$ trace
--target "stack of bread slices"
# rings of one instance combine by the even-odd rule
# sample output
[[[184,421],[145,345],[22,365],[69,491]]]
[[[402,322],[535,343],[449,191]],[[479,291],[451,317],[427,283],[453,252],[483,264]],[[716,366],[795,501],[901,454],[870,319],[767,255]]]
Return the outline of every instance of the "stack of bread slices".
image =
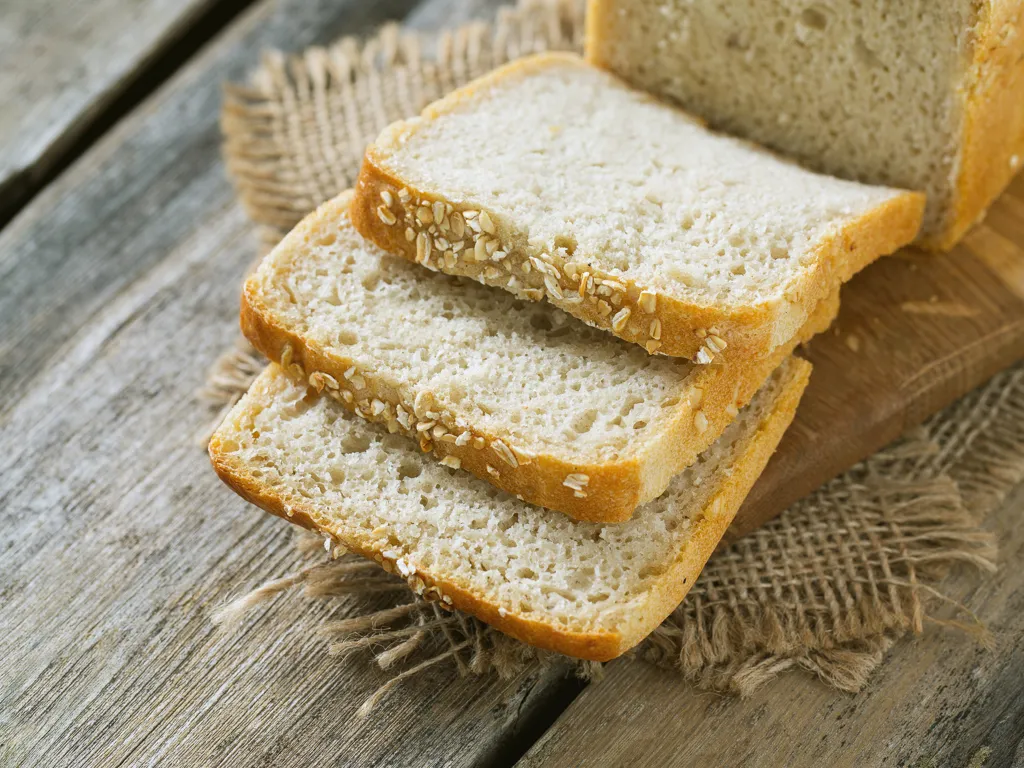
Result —
[[[245,334],[272,362],[215,433],[209,449],[218,474],[245,498],[399,574],[423,598],[468,612],[526,643],[588,659],[607,661],[640,642],[677,606],[697,577],[794,415],[811,370],[793,348],[828,326],[837,311],[840,285],[863,266],[913,240],[922,222],[923,195],[819,176],[750,143],[712,132],[698,120],[569,55],[545,54],[515,62],[429,106],[419,117],[388,127],[368,150],[357,187],[322,205],[283,240],[245,284],[241,319]]]

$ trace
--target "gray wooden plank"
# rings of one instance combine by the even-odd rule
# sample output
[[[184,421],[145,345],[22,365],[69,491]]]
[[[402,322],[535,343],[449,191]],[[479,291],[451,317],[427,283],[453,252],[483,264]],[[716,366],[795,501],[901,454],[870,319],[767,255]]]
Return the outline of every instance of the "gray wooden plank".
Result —
[[[223,81],[243,79],[258,61],[261,50],[273,46],[297,49],[310,44],[327,42],[342,34],[366,33],[383,19],[400,18],[416,5],[416,0],[385,0],[375,3],[321,0],[317,2],[264,2],[240,19],[213,48],[137,111],[40,195],[37,203],[17,216],[0,235],[0,316],[4,333],[0,341],[0,416],[11,405],[13,398],[83,322],[134,279],[164,258],[192,222],[204,219],[209,211],[231,196],[230,185],[218,160],[220,139],[218,116]]]
[[[282,0],[256,6],[26,208],[0,237],[0,656],[0,765],[407,765],[488,764],[518,753],[517,736],[543,726],[551,705],[576,690],[558,671],[506,681],[459,679],[450,668],[437,668],[405,683],[363,721],[355,709],[386,678],[363,658],[329,659],[314,629],[329,612],[344,615],[352,606],[344,602],[309,609],[286,599],[260,609],[236,635],[214,631],[208,616],[225,598],[296,566],[289,526],[246,505],[218,482],[193,438],[208,416],[192,399],[213,359],[237,334],[237,285],[258,244],[235,201],[219,161],[217,114],[221,81],[240,78],[267,45],[293,49],[367,29],[384,16],[402,16],[412,4]]]
[[[385,679],[360,656],[344,662],[328,659],[314,629],[327,612],[286,605],[237,635],[216,633],[209,623],[210,610],[239,588],[291,570],[295,565],[288,525],[251,508],[220,485],[192,440],[206,417],[189,395],[202,381],[205,365],[234,336],[236,283],[255,246],[248,223],[229,203],[211,211],[211,219],[181,242],[173,255],[124,292],[78,334],[59,361],[45,372],[0,429],[0,443],[25,446],[0,460],[4,486],[2,653],[3,763],[23,765],[92,765],[172,761],[177,765],[233,764],[318,765],[344,764],[391,765],[474,761],[491,754],[520,715],[520,704],[561,681],[556,675],[503,682],[458,679],[449,668],[410,682],[366,722],[355,719],[355,708]]]
[[[504,0],[431,0],[422,3],[410,13],[405,23],[408,28],[426,30],[452,28],[458,25],[473,21],[492,22],[500,6],[504,4]]]
[[[742,765],[747,766],[1024,766],[1024,591],[1024,527],[1019,523],[1024,509],[1024,485],[990,521],[1000,545],[1000,569],[997,576],[980,580],[972,573],[959,573],[944,585],[944,591],[965,603],[992,632],[995,646],[989,651],[958,632],[929,626],[923,637],[900,642],[863,692],[857,695],[840,694],[805,674],[787,673],[746,700],[696,692],[661,670],[641,664],[614,664],[605,680],[584,690],[518,765],[533,768],[571,764],[602,766]]]
[[[0,102],[6,106],[0,113],[0,212],[12,205],[38,183],[57,165],[83,131],[159,57],[201,21],[209,24],[211,10],[242,5],[245,0],[96,0],[70,3],[65,0],[3,0],[0,4]]]

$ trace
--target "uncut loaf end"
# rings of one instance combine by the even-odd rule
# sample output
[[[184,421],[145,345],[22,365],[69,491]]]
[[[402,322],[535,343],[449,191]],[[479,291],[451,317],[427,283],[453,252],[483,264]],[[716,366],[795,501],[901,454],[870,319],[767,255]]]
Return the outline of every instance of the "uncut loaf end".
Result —
[[[928,203],[919,243],[933,249],[951,249],[1024,165],[1024,4],[1016,0],[932,0],[924,3],[883,0],[842,0],[797,3],[774,0],[701,0],[671,3],[660,0],[589,0],[586,39],[587,60],[708,120],[715,128],[771,146],[815,170],[869,183],[889,185],[926,192]]]

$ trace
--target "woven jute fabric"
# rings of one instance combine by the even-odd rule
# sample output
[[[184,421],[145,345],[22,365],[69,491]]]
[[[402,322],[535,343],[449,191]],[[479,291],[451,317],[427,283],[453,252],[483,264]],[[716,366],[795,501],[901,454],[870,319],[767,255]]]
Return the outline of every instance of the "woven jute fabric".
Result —
[[[837,478],[769,524],[713,556],[686,599],[632,656],[679,670],[684,678],[703,687],[745,693],[787,667],[802,667],[843,690],[859,690],[892,642],[906,632],[921,632],[929,620],[928,607],[942,601],[938,581],[952,563],[993,568],[993,542],[978,526],[988,509],[1024,476],[1024,366],[1001,374],[900,441]],[[580,2],[527,2],[502,14],[494,25],[474,24],[427,41],[392,26],[365,42],[346,40],[292,57],[269,52],[248,84],[228,86],[223,116],[226,159],[242,202],[270,247],[316,205],[353,185],[365,146],[391,121],[415,114],[426,104],[487,71],[521,55],[543,50],[580,50],[583,26]],[[249,593],[222,611],[221,620],[234,619],[282,591],[315,599],[344,598],[347,618],[323,626],[335,654],[362,653],[396,675],[367,706],[402,678],[444,662],[454,671],[508,675],[557,659],[516,642],[469,617],[418,600],[402,583],[371,564],[334,552],[325,560],[318,541],[312,542],[321,560]],[[236,401],[263,363],[244,342],[226,354],[211,373],[206,394],[223,408]],[[350,601],[391,592],[394,604],[381,612],[378,600],[362,614]],[[599,673],[599,665],[579,665],[583,674]]]

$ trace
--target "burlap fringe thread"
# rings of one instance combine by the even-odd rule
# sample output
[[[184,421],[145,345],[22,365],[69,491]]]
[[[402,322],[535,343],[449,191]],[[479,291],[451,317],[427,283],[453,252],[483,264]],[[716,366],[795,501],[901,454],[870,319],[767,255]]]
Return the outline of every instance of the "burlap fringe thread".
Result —
[[[479,21],[440,34],[433,57],[426,57],[424,39],[391,23],[364,42],[346,38],[328,48],[314,47],[292,58],[276,51],[266,52],[249,85],[227,84],[221,120],[225,159],[242,205],[261,230],[264,246],[270,249],[307,213],[355,183],[365,148],[390,122],[417,114],[424,106],[488,71],[527,54],[550,50],[581,51],[583,39],[583,0],[527,0],[515,9],[502,7],[494,26]]]
[[[633,654],[674,670],[699,687],[747,694],[786,668],[799,667],[844,691],[859,691],[894,640],[909,631],[918,632],[931,620],[922,600],[950,603],[933,586],[951,564],[961,563],[987,571],[994,570],[994,542],[976,524],[1024,474],[1024,365],[1002,373],[898,443],[838,477],[768,525],[714,555],[685,601]],[[270,247],[308,211],[353,183],[365,145],[382,127],[490,69],[525,53],[548,49],[578,50],[583,37],[580,2],[528,2],[502,14],[494,28],[478,23],[441,36],[434,59],[423,57],[423,40],[388,26],[365,44],[349,40],[290,59],[270,53],[248,87],[229,86],[223,117],[227,159],[243,203]],[[394,605],[322,626],[335,656],[368,651],[383,670],[406,664],[362,706],[364,714],[401,680],[448,661],[462,674],[514,675],[529,667],[566,660],[516,642],[471,617],[424,602],[374,564],[333,552],[327,560],[262,586],[223,608],[215,620],[229,625],[277,595],[290,591],[313,599],[393,594]],[[244,341],[216,363],[203,396],[222,412],[239,399],[264,362]],[[967,623],[947,622],[983,638],[984,631],[969,615]],[[576,664],[584,678],[600,674],[600,664]],[[305,537],[302,551],[322,551],[319,539]]]

